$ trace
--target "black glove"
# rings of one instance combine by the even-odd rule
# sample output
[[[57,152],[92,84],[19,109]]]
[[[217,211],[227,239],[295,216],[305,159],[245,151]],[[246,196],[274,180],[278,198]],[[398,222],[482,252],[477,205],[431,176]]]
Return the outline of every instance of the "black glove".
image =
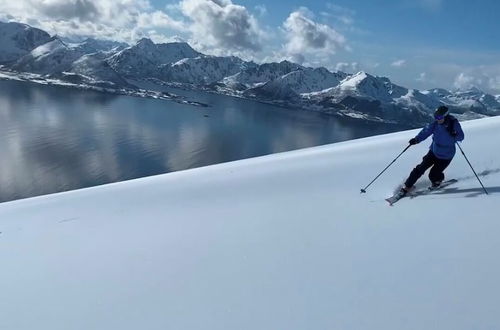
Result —
[[[409,144],[411,145],[415,145],[418,144],[418,140],[415,138],[413,138],[409,140]]]
[[[451,133],[450,131],[450,135],[453,137],[456,137],[457,136],[457,132],[456,131],[452,131]]]

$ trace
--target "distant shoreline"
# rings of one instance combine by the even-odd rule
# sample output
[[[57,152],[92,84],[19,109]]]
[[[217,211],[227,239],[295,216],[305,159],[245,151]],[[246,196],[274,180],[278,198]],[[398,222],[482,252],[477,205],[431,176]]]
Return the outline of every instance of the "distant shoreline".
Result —
[[[201,107],[208,107],[211,105],[200,102],[187,100],[186,98],[172,93],[138,89],[136,90],[125,88],[116,89],[89,85],[87,84],[77,84],[71,83],[57,79],[49,78],[45,78],[38,74],[10,71],[0,67],[0,80],[8,80],[33,83],[43,85],[66,87],[82,90],[88,90],[105,93],[118,95],[165,100],[172,101],[177,103]]]

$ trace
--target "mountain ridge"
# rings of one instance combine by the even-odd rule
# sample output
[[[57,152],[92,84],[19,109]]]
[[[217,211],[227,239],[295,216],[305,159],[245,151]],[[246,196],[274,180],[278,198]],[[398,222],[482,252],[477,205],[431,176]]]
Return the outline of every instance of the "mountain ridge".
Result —
[[[28,43],[32,49],[9,54],[10,63],[3,66],[16,71],[34,73],[47,77],[84,85],[134,89],[127,79],[135,80],[154,79],[164,84],[184,84],[196,89],[253,99],[290,107],[323,112],[334,115],[349,116],[360,119],[403,123],[418,126],[427,121],[437,106],[446,105],[461,119],[471,119],[500,114],[500,96],[493,96],[475,88],[463,91],[451,91],[439,88],[422,91],[406,88],[393,83],[386,77],[375,76],[363,71],[351,74],[339,71],[332,72],[325,68],[311,68],[287,61],[257,64],[232,56],[223,57],[205,55],[193,49],[188,43],[180,42],[157,44],[145,37],[132,46],[110,41],[100,41],[90,38],[78,43],[63,42],[58,36],[51,37],[42,30],[31,28],[38,37],[36,42]],[[15,39],[19,32],[29,30],[29,26],[18,23],[0,23],[0,30],[4,30],[4,39]]]

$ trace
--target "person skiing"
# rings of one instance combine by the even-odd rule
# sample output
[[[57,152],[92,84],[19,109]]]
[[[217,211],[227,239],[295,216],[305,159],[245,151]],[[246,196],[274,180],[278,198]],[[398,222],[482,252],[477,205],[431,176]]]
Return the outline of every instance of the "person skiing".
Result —
[[[429,151],[423,158],[422,162],[413,169],[401,189],[401,193],[405,194],[412,190],[414,185],[421,176],[430,168],[429,177],[432,184],[431,189],[438,188],[444,180],[444,171],[451,162],[456,152],[455,143],[464,140],[464,133],[459,122],[456,118],[449,114],[449,109],[445,106],[439,106],[434,113],[435,121],[427,125],[413,138],[409,140],[409,145],[415,145],[425,140],[431,135],[433,135],[433,141],[430,146]]]

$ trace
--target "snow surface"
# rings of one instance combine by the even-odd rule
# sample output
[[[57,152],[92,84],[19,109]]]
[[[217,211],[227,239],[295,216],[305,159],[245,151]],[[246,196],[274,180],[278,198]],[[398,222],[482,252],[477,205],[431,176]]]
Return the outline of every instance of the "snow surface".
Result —
[[[461,154],[457,155],[447,172],[448,178],[457,178],[459,182],[442,193],[403,199],[392,208],[384,201],[427,151],[428,141],[411,148],[363,195],[358,192],[404,148],[417,131],[408,131],[234,162],[114,184],[0,204],[0,293],[0,329],[205,329],[440,329],[500,329],[498,307],[500,268],[500,153],[494,152],[500,126],[500,117],[462,123],[467,137],[462,146],[491,194],[485,196]]]

